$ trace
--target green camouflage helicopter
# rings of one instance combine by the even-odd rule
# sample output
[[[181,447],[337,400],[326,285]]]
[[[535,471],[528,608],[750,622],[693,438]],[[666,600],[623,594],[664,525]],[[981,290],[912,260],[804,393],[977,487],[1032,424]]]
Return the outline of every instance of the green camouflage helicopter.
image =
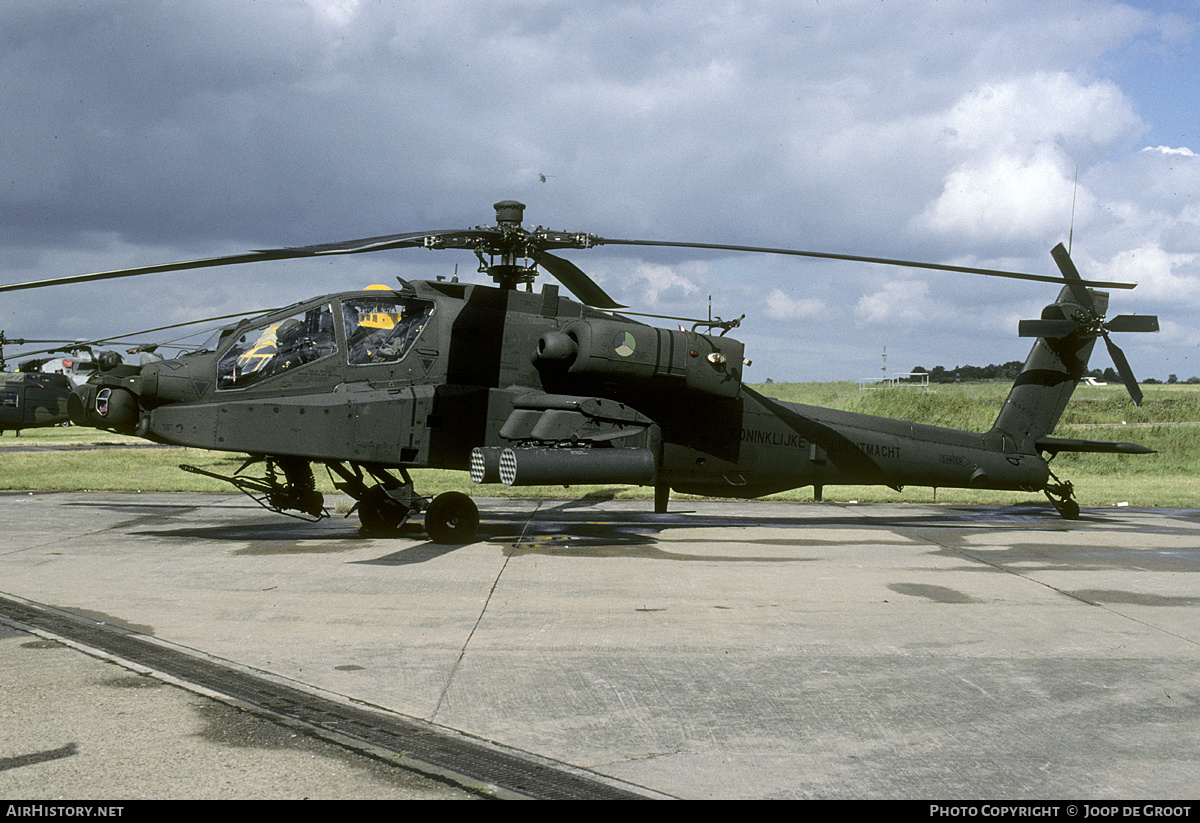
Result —
[[[248,454],[239,471],[225,479],[273,511],[314,519],[327,515],[311,466],[324,465],[338,489],[354,498],[365,534],[393,534],[415,514],[423,514],[426,532],[436,543],[469,543],[478,530],[478,509],[467,495],[448,491],[431,499],[415,492],[409,469],[431,467],[469,471],[473,482],[510,485],[633,484],[654,487],[655,511],[666,512],[670,491],[746,499],[804,486],[867,484],[1042,491],[1065,519],[1079,516],[1071,485],[1053,476],[1046,459],[1065,451],[1147,453],[1133,444],[1049,437],[1086,367],[1095,342],[1101,336],[1136,403],[1142,396],[1124,355],[1108,336],[1111,331],[1157,331],[1156,317],[1124,315],[1105,322],[1108,294],[1095,288],[1132,288],[1131,284],[1082,280],[1061,244],[1052,253],[1062,277],[819,252],[699,243],[613,239],[522,226],[524,204],[505,200],[496,205],[496,226],[410,233],[112,271],[0,286],[2,291],[241,263],[409,248],[471,250],[495,287],[439,279],[322,296],[224,327],[194,352],[137,366],[102,357],[100,371],[69,397],[70,420],[163,443]],[[977,433],[773,400],[743,384],[744,344],[727,335],[739,321],[697,321],[691,330],[668,330],[637,321],[574,264],[551,252],[607,245],[696,248],[793,255],[1019,278],[1060,284],[1062,290],[1037,320],[1022,321],[1019,334],[1038,338],[991,430]],[[531,290],[540,265],[577,298],[566,298],[553,283]]]
[[[13,373],[0,372],[0,434],[7,430],[19,432],[24,429],[62,425],[70,421],[67,408],[72,386],[67,377],[61,374],[21,370]]]
[[[23,429],[57,426],[69,424],[68,399],[75,385],[72,379],[74,360],[59,358],[30,359],[21,363],[15,372],[8,372],[3,347],[7,345],[23,346],[29,344],[50,343],[65,344],[69,341],[29,340],[22,338],[9,338],[0,330],[0,434],[9,429],[19,434]],[[24,355],[39,354],[44,352],[31,352]]]

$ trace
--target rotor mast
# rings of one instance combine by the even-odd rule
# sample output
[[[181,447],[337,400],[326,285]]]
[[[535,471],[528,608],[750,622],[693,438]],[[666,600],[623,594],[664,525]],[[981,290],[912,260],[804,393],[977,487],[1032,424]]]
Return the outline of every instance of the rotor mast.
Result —
[[[505,200],[494,204],[498,230],[503,234],[498,244],[492,245],[481,241],[474,250],[480,262],[479,272],[489,275],[498,286],[515,291],[522,283],[530,289],[537,274],[536,265],[531,248],[532,235],[522,226],[525,204],[515,200]]]

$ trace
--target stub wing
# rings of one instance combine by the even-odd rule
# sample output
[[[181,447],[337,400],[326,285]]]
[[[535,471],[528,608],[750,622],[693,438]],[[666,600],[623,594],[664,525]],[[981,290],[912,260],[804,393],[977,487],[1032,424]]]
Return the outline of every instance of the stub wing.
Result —
[[[1108,453],[1121,454],[1148,454],[1157,453],[1152,449],[1135,443],[1060,438],[1044,437],[1035,442],[1039,451],[1053,455],[1062,452]]]

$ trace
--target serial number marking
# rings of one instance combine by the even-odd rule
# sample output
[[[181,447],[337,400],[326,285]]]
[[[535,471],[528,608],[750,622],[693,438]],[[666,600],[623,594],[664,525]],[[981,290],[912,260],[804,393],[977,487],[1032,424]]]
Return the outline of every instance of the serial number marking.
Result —
[[[805,449],[812,445],[807,439],[795,433],[753,429],[741,429],[741,442],[785,448]],[[835,454],[845,454],[857,452],[869,457],[897,460],[901,459],[901,446],[866,442],[839,441],[821,447],[825,452]]]

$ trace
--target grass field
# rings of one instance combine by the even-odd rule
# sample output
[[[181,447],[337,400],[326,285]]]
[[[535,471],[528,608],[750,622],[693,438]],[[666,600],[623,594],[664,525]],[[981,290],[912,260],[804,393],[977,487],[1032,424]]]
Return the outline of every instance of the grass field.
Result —
[[[1073,482],[1082,506],[1118,505],[1184,507],[1200,505],[1200,385],[1155,385],[1143,387],[1146,398],[1142,407],[1134,406],[1121,385],[1078,388],[1056,432],[1055,436],[1136,442],[1157,450],[1153,455],[1107,455],[1061,454],[1051,465],[1058,477]],[[7,432],[0,440],[0,490],[232,491],[228,484],[177,469],[182,462],[222,474],[233,474],[243,460],[241,455],[192,449],[146,447],[144,441],[87,428],[72,427],[29,430],[16,437]],[[761,393],[779,399],[977,431],[989,429],[1010,386],[1005,382],[936,386],[925,392],[909,388],[862,392],[855,383],[768,384],[752,387]],[[475,486],[463,472],[424,470],[412,472],[419,491],[426,493],[455,490],[478,496],[513,496],[650,498],[653,491],[643,487],[533,487]],[[1043,495],[949,489],[907,488],[901,493],[878,487],[843,486],[824,488],[825,500],[981,503],[1046,503]],[[766,499],[811,501],[812,489],[799,489]],[[53,446],[104,445],[103,449],[53,450]],[[322,473],[317,485],[327,493],[335,490]],[[35,446],[52,448],[38,451],[23,450]]]

